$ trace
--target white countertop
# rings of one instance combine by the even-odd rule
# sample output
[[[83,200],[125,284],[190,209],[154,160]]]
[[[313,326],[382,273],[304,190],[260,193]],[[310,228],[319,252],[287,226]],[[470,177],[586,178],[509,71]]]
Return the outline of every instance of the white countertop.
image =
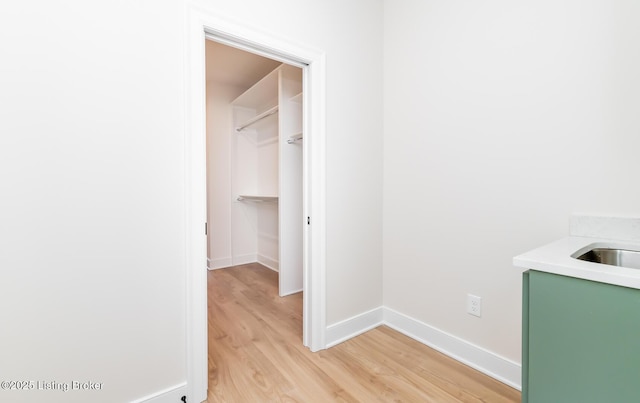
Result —
[[[517,267],[524,269],[529,269],[556,274],[632,288],[640,289],[640,270],[584,261],[570,257],[573,255],[578,256],[590,249],[597,247],[606,247],[636,250],[640,250],[640,243],[591,237],[570,236],[522,254],[513,258],[513,264]]]

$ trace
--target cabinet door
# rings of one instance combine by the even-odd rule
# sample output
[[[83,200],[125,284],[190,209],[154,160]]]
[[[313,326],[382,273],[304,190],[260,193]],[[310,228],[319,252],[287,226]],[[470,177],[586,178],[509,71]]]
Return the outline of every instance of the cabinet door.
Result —
[[[523,385],[523,400],[530,403],[611,402],[634,402],[640,400],[640,290],[633,289],[530,270],[528,282],[528,349],[523,356],[523,365],[527,365],[528,380]]]

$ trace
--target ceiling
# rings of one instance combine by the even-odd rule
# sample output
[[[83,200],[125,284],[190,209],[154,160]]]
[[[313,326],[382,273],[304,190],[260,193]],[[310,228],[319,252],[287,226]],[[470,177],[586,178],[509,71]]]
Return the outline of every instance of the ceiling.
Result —
[[[260,56],[212,41],[207,39],[206,44],[206,81],[220,82],[246,88],[250,87],[282,63]]]

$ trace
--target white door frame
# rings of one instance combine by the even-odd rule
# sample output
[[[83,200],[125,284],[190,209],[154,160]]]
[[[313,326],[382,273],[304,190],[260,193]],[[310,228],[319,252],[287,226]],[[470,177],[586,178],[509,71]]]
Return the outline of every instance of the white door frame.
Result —
[[[325,282],[326,220],[325,97],[325,55],[322,51],[275,36],[237,22],[222,18],[190,5],[187,12],[187,26],[185,50],[185,165],[186,295],[186,336],[187,378],[189,401],[200,402],[206,400],[208,374],[207,357],[207,290],[206,237],[204,228],[206,220],[206,160],[205,99],[206,93],[205,70],[205,37],[278,60],[296,63],[303,67],[303,100],[304,116],[303,129],[305,137],[303,144],[304,161],[304,214],[312,221],[304,230],[303,307],[303,344],[314,351],[326,348],[325,336],[326,326]]]

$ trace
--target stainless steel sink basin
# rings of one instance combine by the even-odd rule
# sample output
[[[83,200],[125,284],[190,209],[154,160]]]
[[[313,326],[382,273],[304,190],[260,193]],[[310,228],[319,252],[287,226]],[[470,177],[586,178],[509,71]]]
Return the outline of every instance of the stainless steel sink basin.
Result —
[[[636,269],[640,269],[640,251],[622,249],[612,248],[607,248],[597,247],[599,248],[594,248],[575,258],[585,261],[610,265]]]

